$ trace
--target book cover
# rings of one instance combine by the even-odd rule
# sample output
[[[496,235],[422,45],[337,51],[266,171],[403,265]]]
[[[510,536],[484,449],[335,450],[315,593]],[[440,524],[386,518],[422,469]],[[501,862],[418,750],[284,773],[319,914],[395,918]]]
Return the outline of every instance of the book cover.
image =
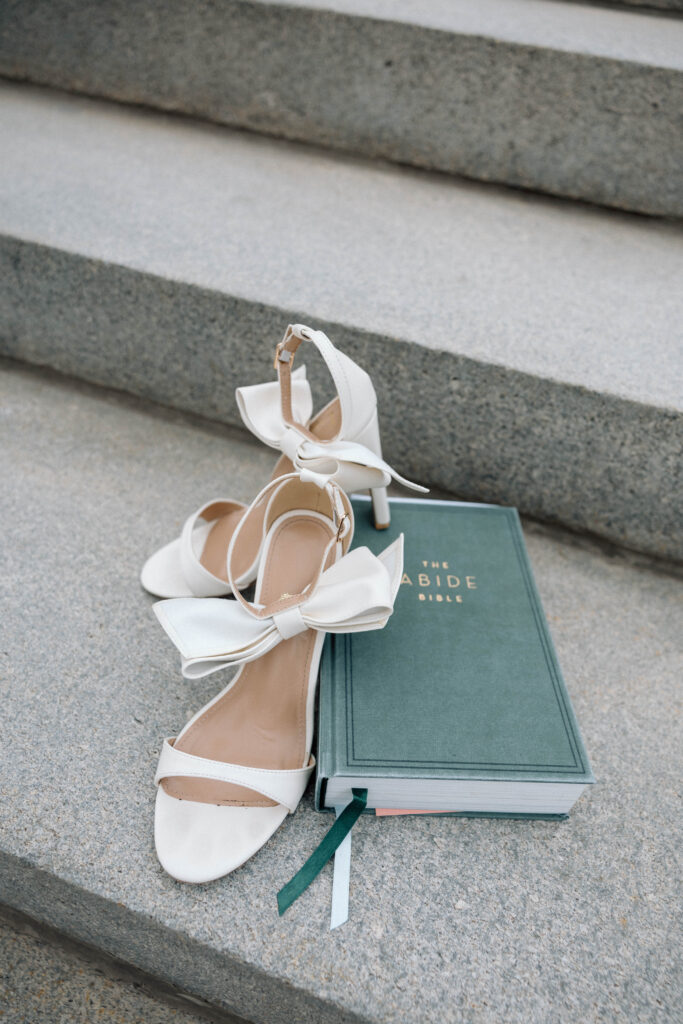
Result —
[[[377,553],[403,531],[405,538],[405,567],[394,612],[385,630],[328,637],[321,662],[316,807],[331,807],[329,794],[349,791],[363,779],[369,786],[369,806],[439,809],[462,813],[543,817],[564,815],[582,789],[594,780],[535,585],[516,509],[506,507],[413,499],[391,499],[391,528],[380,533],[373,528],[369,499],[353,498],[356,525],[354,546],[366,545]],[[409,803],[400,795],[405,786],[413,786]],[[414,802],[417,791],[425,798]]]

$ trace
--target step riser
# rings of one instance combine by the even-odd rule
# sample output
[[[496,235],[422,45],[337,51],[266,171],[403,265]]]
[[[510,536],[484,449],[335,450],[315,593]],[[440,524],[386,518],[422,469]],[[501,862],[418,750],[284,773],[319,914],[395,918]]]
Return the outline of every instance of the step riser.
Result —
[[[683,0],[606,0],[607,3],[616,6],[622,6],[628,9],[641,9],[645,11],[656,10],[670,12],[683,12]],[[585,5],[586,0],[570,0],[570,2],[574,2]]]
[[[682,216],[680,111],[683,106],[683,74],[674,70],[480,36],[320,10],[244,2],[198,5],[183,0],[137,5],[118,0],[86,5],[67,0],[23,0],[0,20],[0,73],[82,92],[202,116],[225,124],[442,171],[651,214]]]
[[[99,1017],[140,1024],[240,1024],[251,1024],[245,1019],[211,1006],[207,1003],[143,972],[131,964],[110,956],[90,944],[83,943],[0,902],[0,961],[3,965],[3,1009],[5,1020],[28,1021],[32,1024],[72,1024],[76,1006],[96,1007]]]
[[[681,441],[681,416],[673,411],[652,407],[572,386],[318,319],[316,324],[371,373],[378,395],[385,457],[405,475],[470,499],[513,504],[529,515],[588,531],[630,548],[674,559],[683,559],[674,491]],[[5,237],[0,242],[0,351],[5,354],[241,427],[234,399],[235,386],[270,378],[273,344],[288,321],[307,320],[306,310],[281,309]],[[324,392],[328,385],[318,366],[309,366],[313,387]]]
[[[101,953],[132,965],[152,978],[173,986],[247,1022],[258,1024],[279,1024],[283,1019],[305,1024],[364,1024],[363,1019],[307,994],[233,958],[213,952],[121,904],[50,874],[4,851],[0,851],[0,903],[58,931],[67,937],[95,948]]]

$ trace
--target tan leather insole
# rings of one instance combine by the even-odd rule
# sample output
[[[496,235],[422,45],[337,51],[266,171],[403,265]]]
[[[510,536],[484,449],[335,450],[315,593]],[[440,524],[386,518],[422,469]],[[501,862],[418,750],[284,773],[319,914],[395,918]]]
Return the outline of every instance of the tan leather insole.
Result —
[[[217,520],[208,535],[200,560],[200,564],[219,579],[227,582],[227,572],[226,561],[228,546],[238,523],[244,514],[244,510],[234,510]],[[337,435],[341,427],[341,409],[339,399],[335,398],[310,422],[309,429],[321,440],[329,440]],[[242,539],[246,544],[241,549],[249,552],[259,550],[253,545],[261,536],[265,504],[260,516],[256,514],[244,529]],[[271,480],[294,471],[293,464],[284,454],[278,460],[271,476]],[[235,579],[239,577],[251,567],[237,550],[235,554]]]
[[[176,743],[177,749],[209,759],[264,768],[289,769],[303,767],[306,754],[306,711],[308,682],[317,632],[309,630],[282,642],[258,660],[245,665],[233,687],[201,716]],[[280,521],[273,528],[259,596],[260,603],[267,605],[277,600],[286,592],[297,595],[314,579],[332,532],[332,525],[303,514]],[[217,781],[173,777],[160,783],[172,797],[205,803],[259,806],[272,806],[274,802],[247,788]],[[332,550],[328,562],[335,556]]]
[[[227,583],[227,553],[231,538],[245,512],[245,509],[235,509],[217,520],[206,539],[200,562],[206,569]],[[234,555],[234,578],[239,579],[250,567],[249,559],[252,552],[258,551],[263,525],[263,512],[260,516],[256,515],[252,516],[242,529],[242,539],[245,543],[240,545]]]

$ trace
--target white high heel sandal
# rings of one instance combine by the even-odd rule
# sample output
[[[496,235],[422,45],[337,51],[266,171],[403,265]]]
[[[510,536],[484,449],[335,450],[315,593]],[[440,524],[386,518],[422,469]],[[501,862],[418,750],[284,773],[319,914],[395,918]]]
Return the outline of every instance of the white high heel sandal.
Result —
[[[302,325],[290,325],[277,347],[274,364],[278,371],[278,381],[236,389],[237,404],[245,425],[265,444],[282,452],[270,479],[275,479],[299,468],[305,475],[319,473],[329,477],[331,461],[337,461],[338,482],[343,488],[370,489],[377,529],[386,528],[391,520],[385,487],[393,474],[382,460],[375,390],[367,373],[334,346],[324,333]],[[180,537],[158,550],[145,562],[140,579],[144,589],[159,597],[209,597],[230,594],[226,565],[227,548],[247,506],[230,499],[213,499],[187,519]],[[312,398],[304,366],[292,373],[293,358],[302,341],[314,344],[327,364],[338,395],[311,420]],[[252,543],[235,554],[235,584],[241,589],[255,580],[261,553]],[[365,475],[343,473],[341,463],[360,455],[368,470]],[[352,442],[362,447],[344,452],[344,445]],[[260,535],[259,523],[254,519],[251,528]]]
[[[353,514],[347,495],[331,480],[319,485],[302,482],[298,474],[289,474],[269,482],[241,519],[234,532],[227,559],[228,576],[236,601],[183,599],[160,601],[153,607],[163,627],[181,653],[183,675],[193,679],[235,664],[242,666],[233,680],[185,726],[177,737],[165,740],[156,774],[155,844],[160,863],[169,874],[180,881],[202,883],[227,875],[255,854],[299,803],[312,772],[313,707],[324,632],[351,632],[382,628],[390,616],[403,571],[403,536],[376,558],[366,547],[347,552],[353,535]],[[256,546],[261,548],[254,603],[245,600],[234,579],[235,551],[253,557]]]

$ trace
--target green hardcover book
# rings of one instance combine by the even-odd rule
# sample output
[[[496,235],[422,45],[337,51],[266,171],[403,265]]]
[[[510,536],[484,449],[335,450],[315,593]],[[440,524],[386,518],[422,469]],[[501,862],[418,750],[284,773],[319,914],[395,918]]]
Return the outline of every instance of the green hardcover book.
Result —
[[[391,528],[378,533],[372,525],[369,499],[353,498],[356,521],[354,544],[379,552],[402,532],[405,536],[404,574],[392,617],[383,631],[328,636],[321,664],[316,805],[320,810],[349,802],[353,786],[368,788],[368,808],[437,811],[477,816],[565,817],[585,786],[594,781],[533,578],[516,509],[495,506],[411,499],[391,499]]]

